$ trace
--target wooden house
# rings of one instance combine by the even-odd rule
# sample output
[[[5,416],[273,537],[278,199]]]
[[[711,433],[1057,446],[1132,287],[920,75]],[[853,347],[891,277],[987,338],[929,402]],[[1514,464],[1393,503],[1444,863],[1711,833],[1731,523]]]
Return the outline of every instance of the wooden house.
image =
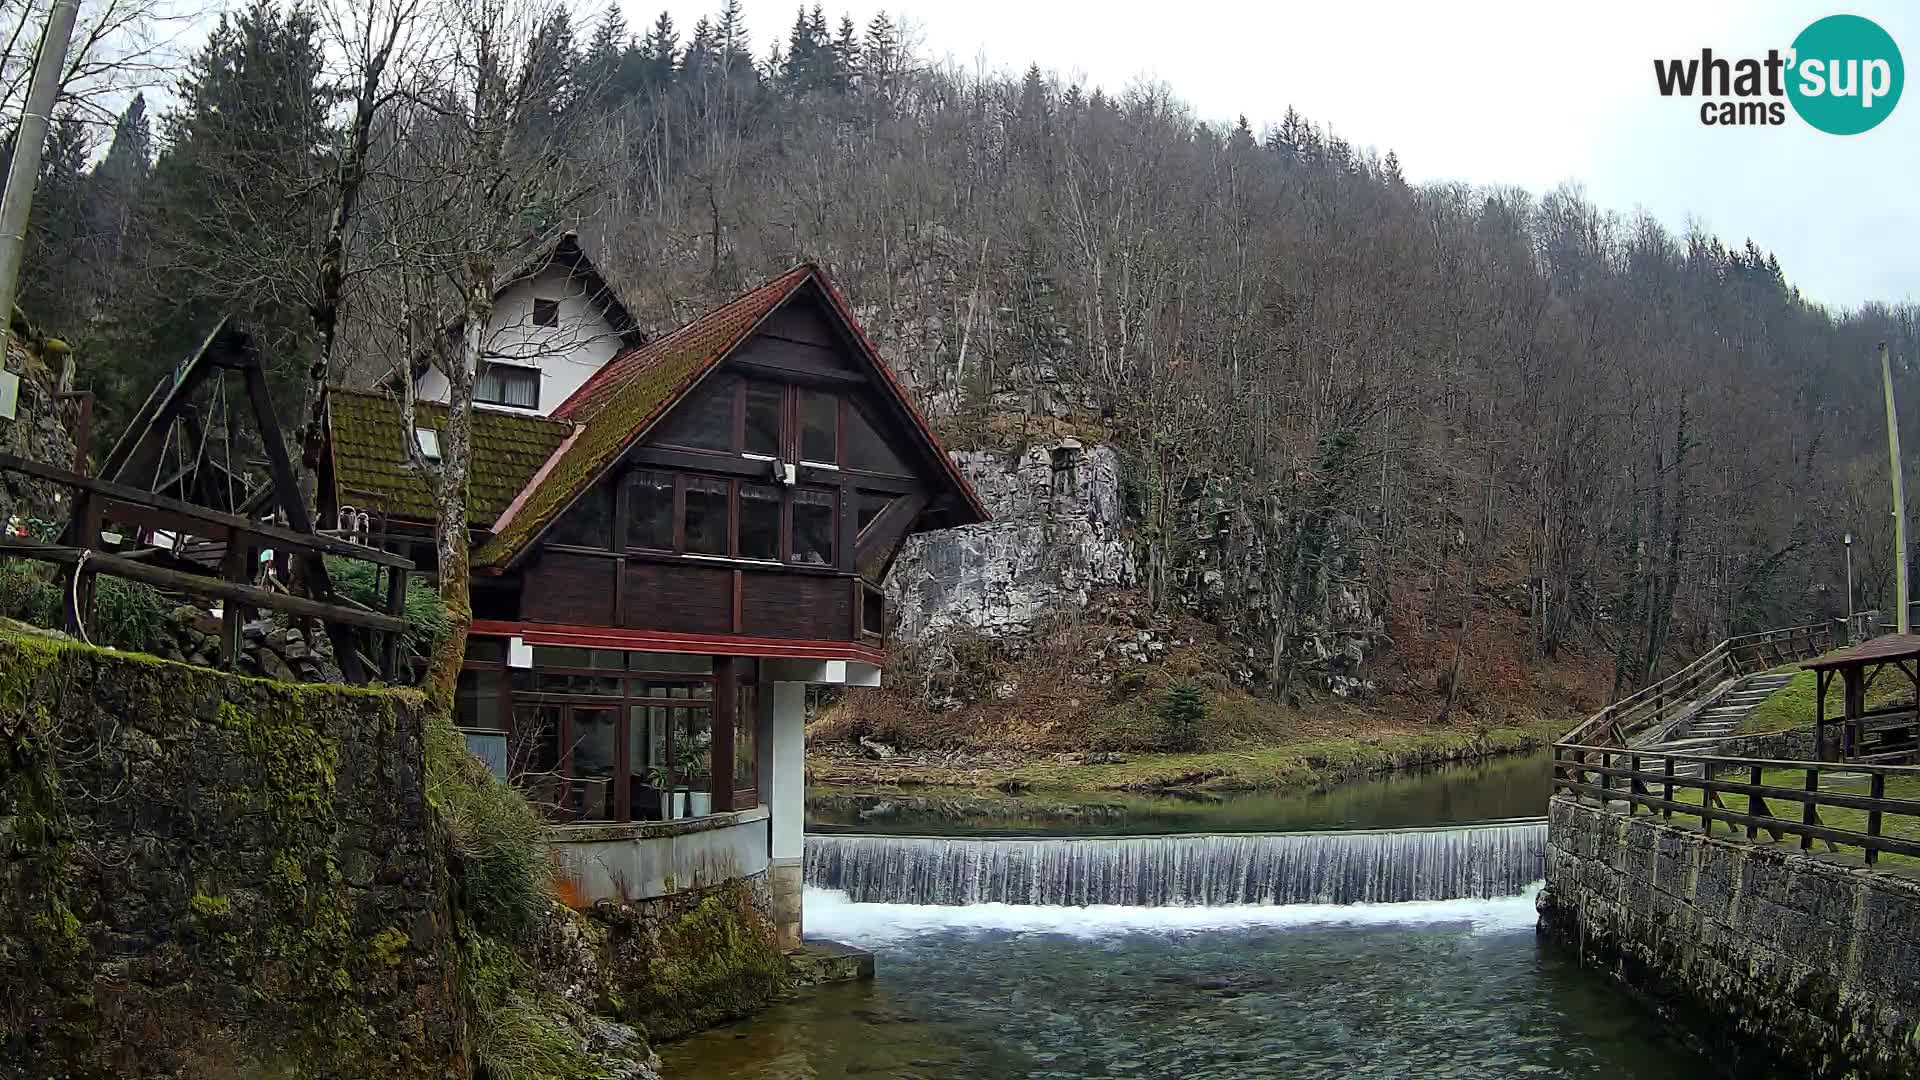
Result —
[[[787,929],[798,939],[802,805],[802,717],[805,685],[878,686],[888,622],[880,581],[909,534],[985,521],[987,513],[822,271],[803,264],[662,337],[636,341],[618,304],[572,304],[571,316],[605,324],[567,332],[574,341],[624,340],[588,377],[576,381],[570,354],[543,354],[513,405],[475,405],[472,590],[475,617],[456,715],[474,750],[529,791],[586,849],[573,860],[587,894],[660,892],[690,881],[686,858],[769,872]],[[362,525],[394,547],[430,548],[432,505],[402,440],[434,448],[445,409],[423,404],[417,432],[404,432],[390,395],[334,389],[329,410],[329,450],[321,474],[323,518]],[[558,279],[543,271],[502,290],[503,319],[529,318],[574,281],[589,293],[606,288],[576,248]],[[678,854],[647,853],[646,840],[670,832]],[[439,372],[421,372],[417,384],[428,397]],[[705,848],[686,837],[714,832]]]

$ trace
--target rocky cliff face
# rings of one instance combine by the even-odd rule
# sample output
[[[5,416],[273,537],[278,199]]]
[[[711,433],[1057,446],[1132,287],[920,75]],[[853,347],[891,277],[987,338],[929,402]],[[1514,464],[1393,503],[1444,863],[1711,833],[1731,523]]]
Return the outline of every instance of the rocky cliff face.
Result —
[[[1111,444],[1066,439],[1026,446],[1014,453],[958,451],[953,456],[994,516],[987,524],[913,537],[897,560],[887,584],[900,644],[925,646],[954,633],[976,633],[1013,650],[1050,620],[1085,612],[1097,595],[1140,587],[1147,552],[1123,499],[1123,457]],[[1206,620],[1232,645],[1233,680],[1246,685],[1299,677],[1343,695],[1371,690],[1363,665],[1383,631],[1367,578],[1367,553],[1357,521],[1314,522],[1278,511],[1263,513],[1232,498],[1234,486],[1227,478],[1202,477],[1175,492],[1164,610]],[[1146,642],[1118,659],[1149,660],[1152,642]]]
[[[69,469],[75,461],[75,447],[61,416],[53,375],[29,348],[17,341],[9,341],[5,356],[5,370],[19,377],[14,419],[0,418],[0,450],[27,459]],[[0,477],[0,526],[6,526],[15,518],[65,519],[62,503],[67,496],[59,486],[11,474]]]
[[[954,631],[974,631],[997,639],[1029,634],[1046,618],[1086,606],[1095,591],[1133,586],[1137,575],[1122,511],[1119,455],[1108,445],[1085,446],[1072,439],[1053,444],[1029,446],[1012,456],[980,451],[957,451],[953,456],[994,516],[987,524],[913,537],[899,555],[887,583],[889,602],[899,621],[895,631],[901,642],[923,642]]]

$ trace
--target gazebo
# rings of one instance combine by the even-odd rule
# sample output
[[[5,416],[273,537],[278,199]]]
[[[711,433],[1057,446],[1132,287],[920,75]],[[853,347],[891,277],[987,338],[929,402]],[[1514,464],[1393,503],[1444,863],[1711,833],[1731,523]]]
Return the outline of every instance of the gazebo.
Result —
[[[1920,716],[1913,702],[1867,708],[1867,690],[1888,667],[1896,668],[1912,682],[1920,702],[1920,634],[1889,635],[1829,653],[1800,665],[1816,674],[1816,733],[1818,752],[1823,760],[1887,762],[1908,759],[1920,748]],[[1835,675],[1843,680],[1843,713],[1839,720],[1838,748],[1830,746],[1827,735],[1826,694]]]

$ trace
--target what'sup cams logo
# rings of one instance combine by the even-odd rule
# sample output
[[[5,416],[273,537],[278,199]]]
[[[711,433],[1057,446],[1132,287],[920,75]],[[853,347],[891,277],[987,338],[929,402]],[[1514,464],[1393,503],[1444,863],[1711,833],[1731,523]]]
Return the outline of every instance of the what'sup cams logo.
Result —
[[[1770,48],[1764,58],[1727,59],[1704,47],[1698,57],[1653,60],[1657,88],[1663,97],[1698,97],[1700,122],[1709,126],[1784,125],[1789,103],[1796,115],[1816,129],[1835,135],[1861,134],[1877,126],[1894,110],[1903,89],[1904,71],[1901,53],[1890,35],[1870,19],[1854,15],[1832,15],[1808,25],[1785,52]]]

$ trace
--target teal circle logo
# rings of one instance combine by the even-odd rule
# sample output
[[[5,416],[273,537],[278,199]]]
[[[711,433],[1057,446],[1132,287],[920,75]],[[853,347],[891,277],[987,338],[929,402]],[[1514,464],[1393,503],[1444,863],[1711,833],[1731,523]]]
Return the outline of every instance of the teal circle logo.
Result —
[[[1808,25],[1793,42],[1792,72],[1787,85],[1788,99],[1801,118],[1818,130],[1837,135],[1854,135],[1873,129],[1889,115],[1899,100],[1905,79],[1901,53],[1890,35],[1873,21],[1856,15],[1832,15]]]

